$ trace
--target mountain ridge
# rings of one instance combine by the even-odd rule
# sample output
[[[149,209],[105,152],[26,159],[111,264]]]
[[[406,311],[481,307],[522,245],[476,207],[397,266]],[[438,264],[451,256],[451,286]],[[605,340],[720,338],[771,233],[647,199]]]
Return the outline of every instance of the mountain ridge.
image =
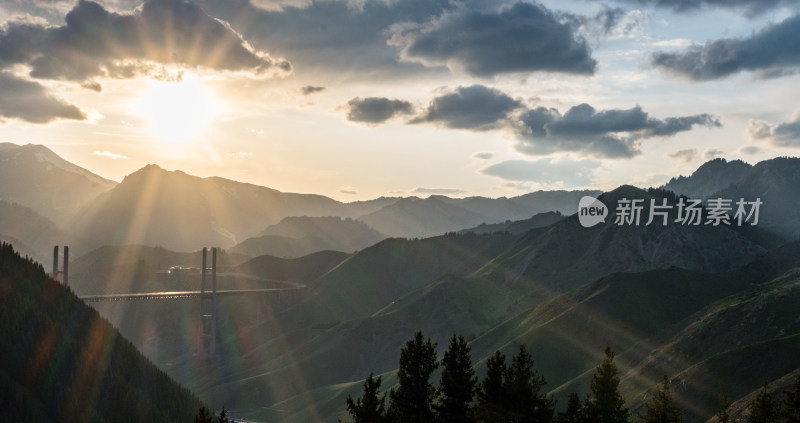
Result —
[[[115,186],[116,182],[107,179],[95,174],[90,171],[65,160],[43,145],[29,144],[20,146],[12,143],[2,143],[0,150],[0,200],[19,203],[29,207],[63,227],[74,213],[87,202]]]

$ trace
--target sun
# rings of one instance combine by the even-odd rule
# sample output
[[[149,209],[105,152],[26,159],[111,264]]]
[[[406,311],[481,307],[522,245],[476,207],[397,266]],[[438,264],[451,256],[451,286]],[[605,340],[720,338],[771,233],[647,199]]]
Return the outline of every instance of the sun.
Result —
[[[151,81],[146,89],[133,103],[133,112],[144,118],[152,135],[162,142],[173,144],[185,144],[196,140],[207,128],[215,116],[219,114],[221,107],[220,102],[214,95],[209,88],[194,76],[186,75],[179,81]]]

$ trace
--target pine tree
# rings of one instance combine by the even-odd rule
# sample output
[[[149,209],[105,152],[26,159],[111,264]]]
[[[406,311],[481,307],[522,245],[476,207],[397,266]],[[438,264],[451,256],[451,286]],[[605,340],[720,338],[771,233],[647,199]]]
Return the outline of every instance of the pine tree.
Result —
[[[584,405],[582,404],[578,394],[574,392],[570,393],[566,409],[562,412],[558,413],[554,420],[555,423],[588,423],[586,419]]]
[[[617,368],[614,362],[615,353],[608,346],[605,351],[605,356],[602,362],[597,368],[594,376],[591,382],[591,394],[586,404],[587,414],[590,422],[597,423],[622,423],[627,422],[630,414],[628,409],[625,406],[625,402],[618,390],[618,386],[620,381]]]
[[[380,375],[374,379],[372,371],[364,384],[364,392],[361,398],[354,401],[352,397],[348,395],[347,402],[347,411],[352,416],[354,423],[381,423],[387,420],[385,408],[385,402],[386,394],[380,396],[379,392],[381,381]]]
[[[798,376],[794,382],[792,391],[784,391],[784,400],[782,404],[781,414],[784,420],[788,423],[800,423],[800,376]]]
[[[201,406],[194,420],[194,423],[213,423],[212,417],[212,413],[205,406]]]
[[[646,410],[643,419],[644,423],[682,423],[684,420],[679,410],[674,403],[672,395],[670,391],[668,379],[665,374],[662,384],[656,389],[655,394],[645,406]]]
[[[748,415],[746,419],[746,423],[771,423],[775,421],[777,414],[775,404],[771,394],[768,391],[768,384],[765,384],[764,386],[757,396],[748,406]]]
[[[730,423],[730,413],[729,415],[731,403],[728,395],[723,395],[722,399],[722,403],[720,408],[715,417],[718,423]]]
[[[391,400],[389,411],[392,420],[398,422],[432,422],[434,418],[434,413],[432,409],[435,391],[429,380],[432,373],[438,366],[436,355],[436,344],[432,343],[430,339],[424,340],[422,332],[417,332],[412,340],[408,341],[401,351],[398,373],[398,387],[392,390],[389,395]]]
[[[477,380],[472,364],[471,355],[471,350],[463,336],[457,336],[453,334],[448,349],[445,353],[442,362],[443,368],[438,391],[439,400],[436,406],[437,420],[443,423],[468,423],[474,421],[471,405],[476,390]]]
[[[505,379],[505,391],[507,398],[509,421],[514,422],[536,422],[547,423],[552,421],[554,410],[554,401],[541,392],[542,388],[546,383],[545,379],[536,372],[533,367],[533,358],[522,344],[518,353],[513,357]]]
[[[476,410],[478,421],[488,423],[501,422],[505,417],[507,398],[505,394],[505,376],[508,372],[505,360],[505,356],[500,351],[496,351],[487,361],[486,366],[486,375],[480,384],[477,395],[478,400]]]
[[[225,407],[223,406],[218,417],[217,418],[217,423],[234,423],[232,420],[228,419],[227,415],[227,411]]]

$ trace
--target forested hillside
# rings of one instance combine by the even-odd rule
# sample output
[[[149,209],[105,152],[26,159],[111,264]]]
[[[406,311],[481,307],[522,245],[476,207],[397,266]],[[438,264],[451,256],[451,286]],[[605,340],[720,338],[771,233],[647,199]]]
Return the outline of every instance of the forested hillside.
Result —
[[[191,422],[202,403],[186,389],[176,383],[139,353],[135,347],[93,309],[87,306],[69,290],[50,278],[39,264],[16,253],[11,245],[3,243],[0,247],[0,422]]]

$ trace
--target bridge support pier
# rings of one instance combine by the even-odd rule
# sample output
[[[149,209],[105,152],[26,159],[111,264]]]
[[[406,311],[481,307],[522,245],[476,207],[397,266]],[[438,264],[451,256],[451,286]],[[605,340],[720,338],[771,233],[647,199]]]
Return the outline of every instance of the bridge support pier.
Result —
[[[61,276],[60,280],[64,286],[68,286],[68,277],[69,255],[69,247],[64,245],[63,262],[63,270],[59,271],[58,269],[59,255],[59,247],[54,245],[53,260],[53,265],[51,277],[56,280],[59,280],[59,276]]]
[[[216,261],[217,249],[212,247],[211,252],[211,268],[208,267],[207,258],[207,253],[208,249],[205,246],[202,251],[201,292],[201,321],[203,333],[203,353],[208,357],[216,357],[217,331],[217,318],[218,310],[217,287],[216,279],[217,273]],[[210,283],[211,291],[207,291],[207,283]],[[210,277],[207,276],[210,271]]]

